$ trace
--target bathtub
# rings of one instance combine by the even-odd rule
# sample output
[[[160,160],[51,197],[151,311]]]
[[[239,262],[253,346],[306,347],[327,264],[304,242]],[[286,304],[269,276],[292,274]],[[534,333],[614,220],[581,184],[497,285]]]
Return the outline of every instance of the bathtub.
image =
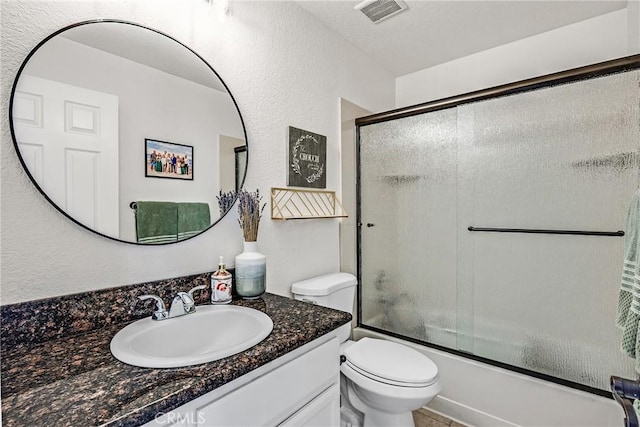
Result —
[[[624,427],[623,411],[613,400],[490,365],[360,328],[354,328],[353,333],[354,340],[366,337],[380,338],[405,344],[423,353],[433,360],[438,367],[443,387],[442,392],[427,405],[428,409],[465,424],[480,427],[514,426],[531,427]]]
[[[414,308],[395,309],[392,304],[390,308],[377,315],[366,319],[365,324],[382,333],[389,331],[391,335],[412,337],[422,341],[446,348],[467,352],[501,364],[521,368],[544,376],[557,377],[562,384],[562,379],[598,389],[609,390],[609,374],[629,378],[635,378],[634,361],[616,349],[619,344],[617,336],[609,337],[608,348],[600,342],[586,342],[582,339],[569,340],[562,337],[525,330],[511,326],[507,323],[475,316],[469,331],[456,330],[456,313],[434,310],[422,312]]]

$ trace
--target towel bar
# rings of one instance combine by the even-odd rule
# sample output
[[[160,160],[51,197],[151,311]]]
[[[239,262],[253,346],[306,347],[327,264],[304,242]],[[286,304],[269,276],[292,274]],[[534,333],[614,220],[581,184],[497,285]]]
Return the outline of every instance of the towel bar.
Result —
[[[474,227],[470,225],[467,229],[470,231],[487,232],[523,233],[536,234],[553,234],[576,235],[610,236],[623,236],[625,235],[624,231],[619,230],[614,232],[598,231],[564,230],[529,229],[502,228]]]

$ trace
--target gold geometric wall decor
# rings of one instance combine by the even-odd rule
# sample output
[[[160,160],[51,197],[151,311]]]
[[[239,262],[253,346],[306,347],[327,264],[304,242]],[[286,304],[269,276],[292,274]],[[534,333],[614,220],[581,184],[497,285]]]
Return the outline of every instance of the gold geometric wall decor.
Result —
[[[306,190],[286,188],[271,188],[271,218],[277,220],[300,219],[327,218],[344,218],[348,217],[334,191],[318,190]]]

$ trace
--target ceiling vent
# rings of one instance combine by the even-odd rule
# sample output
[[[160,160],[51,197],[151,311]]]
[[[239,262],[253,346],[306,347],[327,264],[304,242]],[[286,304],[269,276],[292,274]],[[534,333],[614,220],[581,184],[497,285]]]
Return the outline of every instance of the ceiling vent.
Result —
[[[359,10],[374,23],[377,23],[401,12],[407,8],[407,6],[402,0],[366,0],[355,6],[355,9]]]

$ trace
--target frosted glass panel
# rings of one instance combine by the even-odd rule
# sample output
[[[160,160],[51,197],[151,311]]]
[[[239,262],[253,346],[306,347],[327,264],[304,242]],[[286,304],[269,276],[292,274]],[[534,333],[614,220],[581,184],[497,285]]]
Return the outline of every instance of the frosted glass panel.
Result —
[[[507,96],[360,128],[361,252],[362,324],[607,391],[609,375],[634,376],[632,361],[619,352],[620,333],[614,323],[623,252],[624,238],[617,237],[469,232],[468,226],[511,228],[610,231],[623,230],[627,205],[639,182],[640,106],[639,71],[634,71]]]
[[[639,102],[637,72],[631,72],[460,106],[460,116],[471,122],[459,136],[461,158],[475,164],[464,182],[473,181],[457,195],[467,201],[460,205],[459,226],[615,231],[624,229],[627,204],[638,186]],[[467,232],[459,241],[461,250],[473,258],[472,270],[473,306],[461,309],[473,312],[473,354],[602,389],[608,389],[608,377],[613,374],[631,374],[629,360],[619,352],[620,334],[613,323],[623,255],[623,239],[618,237]]]
[[[430,114],[363,127],[360,131],[361,186],[362,238],[362,317],[364,323],[417,339],[432,340],[444,345],[455,344],[456,287],[456,160],[457,120],[455,108]]]

